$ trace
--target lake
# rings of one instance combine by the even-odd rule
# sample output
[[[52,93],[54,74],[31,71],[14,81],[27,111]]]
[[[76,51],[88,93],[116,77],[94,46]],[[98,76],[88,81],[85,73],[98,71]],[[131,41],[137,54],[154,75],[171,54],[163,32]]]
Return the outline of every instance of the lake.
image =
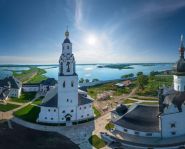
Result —
[[[91,80],[95,78],[96,78],[100,80],[106,80],[119,79],[122,75],[126,74],[131,73],[137,74],[137,72],[141,71],[145,74],[149,74],[152,71],[158,71],[171,70],[172,68],[172,64],[156,64],[152,65],[132,65],[130,66],[134,68],[132,69],[124,69],[118,70],[120,69],[104,68],[100,68],[96,67],[99,65],[76,65],[76,70],[80,80],[80,78],[82,78]],[[50,68],[47,66],[42,66],[38,68],[40,68],[46,69],[47,74],[46,72],[45,76],[50,77],[52,77],[56,79],[58,78],[58,67],[52,68],[51,66]]]
[[[130,73],[137,74],[137,72],[141,71],[145,74],[149,74],[152,71],[161,71],[168,70],[172,69],[172,64],[161,64],[145,65],[139,64],[129,65],[134,68],[132,69],[120,69],[104,68],[100,68],[96,67],[100,65],[96,64],[98,65],[93,64],[85,65],[77,64],[76,66],[76,70],[80,80],[80,78],[82,78],[91,80],[95,78],[99,79],[100,80],[109,80],[118,79],[123,75]],[[58,77],[58,67],[56,66],[39,66],[39,68],[42,68],[46,70],[46,72],[45,76],[50,77],[57,79]],[[1,67],[0,70],[0,76],[5,76],[5,74],[9,74],[10,75],[12,74],[11,71],[15,71],[20,72],[23,70],[27,70],[30,68],[28,67]]]

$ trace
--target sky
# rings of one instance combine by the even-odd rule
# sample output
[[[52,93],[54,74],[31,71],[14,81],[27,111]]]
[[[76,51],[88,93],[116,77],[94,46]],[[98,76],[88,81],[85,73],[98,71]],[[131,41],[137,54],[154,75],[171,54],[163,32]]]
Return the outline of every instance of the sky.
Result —
[[[0,64],[57,64],[63,47],[61,45],[65,37],[64,35],[67,25],[70,35],[69,37],[73,45],[73,51],[77,63],[81,64],[102,63],[135,63],[139,62],[143,63],[152,62],[175,62],[178,58],[178,50],[180,42],[180,35],[185,33],[185,0],[0,0]]]

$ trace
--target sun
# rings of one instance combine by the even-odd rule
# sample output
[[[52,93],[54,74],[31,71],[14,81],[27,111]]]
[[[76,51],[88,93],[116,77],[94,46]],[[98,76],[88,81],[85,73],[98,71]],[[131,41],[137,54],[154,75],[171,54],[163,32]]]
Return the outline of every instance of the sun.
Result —
[[[97,39],[95,35],[88,35],[87,38],[87,43],[90,45],[95,45],[97,41]]]

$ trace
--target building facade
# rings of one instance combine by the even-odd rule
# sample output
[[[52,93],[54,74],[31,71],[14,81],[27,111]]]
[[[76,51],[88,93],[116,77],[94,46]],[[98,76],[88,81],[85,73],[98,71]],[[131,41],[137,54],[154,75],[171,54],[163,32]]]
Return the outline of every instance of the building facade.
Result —
[[[181,37],[181,42],[179,50],[180,56],[179,60],[175,63],[173,71],[174,71],[172,88],[163,88],[159,89],[159,104],[154,106],[150,105],[135,104],[131,106],[128,110],[125,110],[125,107],[122,107],[122,112],[120,112],[120,107],[119,107],[112,111],[111,116],[112,121],[115,125],[115,129],[125,135],[128,135],[135,138],[135,140],[142,140],[147,144],[144,143],[141,145],[146,146],[142,148],[147,148],[152,146],[152,148],[159,148],[160,145],[167,149],[174,145],[185,145],[184,141],[181,141],[185,139],[185,83],[185,66],[184,51],[185,49],[183,43],[183,37]],[[142,143],[137,141],[132,143],[138,143],[138,146]],[[156,144],[156,140],[159,142]],[[167,139],[168,141],[163,141]],[[126,136],[124,139],[126,140]],[[169,140],[171,139],[171,143]],[[173,144],[171,146],[169,144]],[[176,139],[173,138],[180,138]]]
[[[93,100],[85,93],[79,90],[78,87],[78,74],[77,76],[76,71],[75,66],[76,68],[75,60],[74,56],[72,52],[72,44],[69,39],[69,32],[67,31],[66,30],[65,35],[66,37],[62,45],[62,53],[59,59],[59,68],[58,79],[58,83],[55,88],[50,89],[46,94],[46,95],[41,106],[41,111],[39,115],[38,122],[53,123],[68,123],[89,119],[94,117],[94,115],[92,104]]]
[[[19,98],[21,96],[21,92],[22,86],[21,82],[12,76],[8,77],[7,77],[1,80],[0,81],[0,99],[3,100],[13,97],[11,98]]]

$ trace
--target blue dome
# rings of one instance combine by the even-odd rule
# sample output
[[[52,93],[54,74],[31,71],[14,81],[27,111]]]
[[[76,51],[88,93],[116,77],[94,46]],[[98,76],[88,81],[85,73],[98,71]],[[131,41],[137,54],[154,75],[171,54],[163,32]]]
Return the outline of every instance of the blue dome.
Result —
[[[64,42],[62,43],[71,43],[69,39],[70,38],[65,38]]]

